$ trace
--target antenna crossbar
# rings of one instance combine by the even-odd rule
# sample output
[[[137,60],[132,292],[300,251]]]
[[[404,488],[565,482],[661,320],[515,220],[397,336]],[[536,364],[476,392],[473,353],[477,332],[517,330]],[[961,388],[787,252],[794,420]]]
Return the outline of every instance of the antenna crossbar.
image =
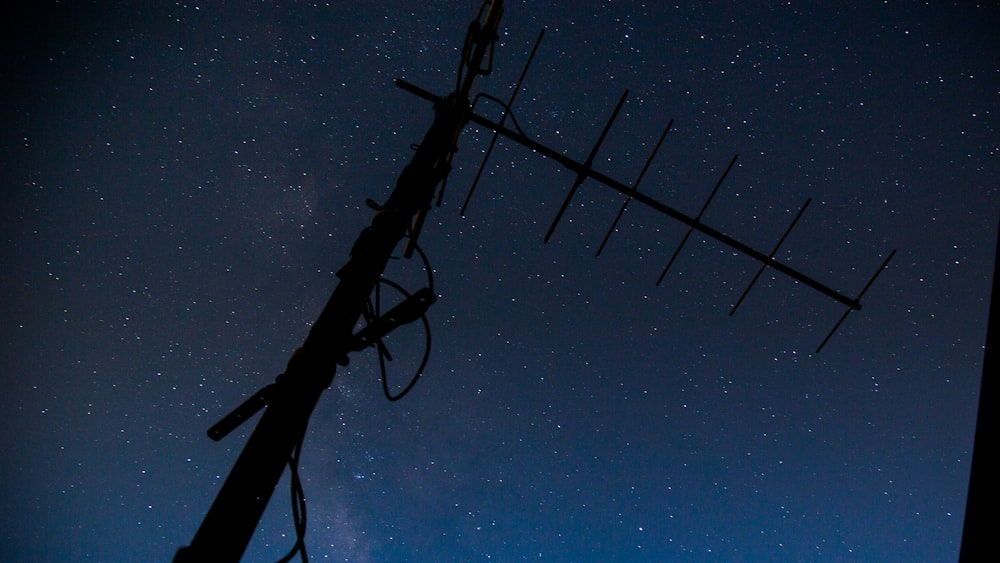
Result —
[[[859,301],[871,286],[882,271],[886,269],[889,263],[895,255],[896,251],[894,248],[889,254],[858,295],[857,300]],[[836,332],[853,309],[849,308],[843,314],[818,347],[816,351],[817,355],[822,350],[833,335]]]
[[[529,68],[534,58],[541,41],[544,35],[544,28],[538,36],[530,54],[511,95],[505,106],[499,123],[503,125],[512,111],[512,107],[520,90]],[[482,174],[495,146],[499,133],[495,132],[488,147],[475,177],[470,187],[466,198],[460,211],[460,215],[464,216]],[[440,206],[440,198],[438,204]]]
[[[611,127],[628,96],[628,90],[625,90],[619,100],[612,114],[601,133],[598,139],[585,162],[579,165],[579,170],[575,170],[578,176],[557,213],[544,238],[545,244],[549,241],[557,225],[567,208],[572,198],[578,189],[589,175],[592,168],[593,161],[599,149],[606,137]]]
[[[776,244],[769,255],[772,259],[778,250],[806,210],[811,202],[811,198],[808,198],[782,236]],[[762,264],[750,283],[730,310],[729,316],[733,316],[736,311],[765,270],[768,265]]]
[[[632,186],[632,193],[637,192],[638,187],[647,171],[654,159],[667,134],[672,127],[674,122],[671,118],[658,140],[654,148],[637,178]],[[632,194],[630,194],[623,203],[619,211],[596,252],[595,257],[599,257],[610,237],[616,228],[628,205],[632,199]]]
[[[700,220],[736,162],[738,155],[734,155],[699,212],[694,218],[695,222]],[[690,225],[684,236],[657,280],[656,285],[660,284],[679,255],[694,230],[693,226]]]

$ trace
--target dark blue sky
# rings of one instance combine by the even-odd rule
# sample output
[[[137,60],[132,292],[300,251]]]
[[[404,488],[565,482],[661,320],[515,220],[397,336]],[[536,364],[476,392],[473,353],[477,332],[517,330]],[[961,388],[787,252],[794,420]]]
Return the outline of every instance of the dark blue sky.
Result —
[[[767,253],[808,196],[814,201],[776,257],[853,297],[893,247],[899,253],[821,354],[812,353],[844,309],[802,285],[768,271],[732,319],[726,313],[757,270],[754,261],[695,234],[659,288],[654,283],[686,228],[633,203],[600,258],[592,257],[621,202],[620,196],[590,180],[581,187],[550,243],[541,240],[574,177],[531,151],[500,141],[465,218],[457,213],[490,136],[471,125],[462,136],[442,208],[433,209],[420,240],[432,263],[439,300],[429,312],[434,348],[425,376],[406,399],[391,404],[381,397],[375,352],[354,354],[314,412],[301,458],[311,558],[356,561],[802,561],[948,561],[958,554],[967,488],[998,218],[1000,59],[996,5],[692,3],[578,2],[567,6],[509,1],[491,76],[478,80],[477,90],[507,99],[539,29],[548,31],[513,111],[527,136],[583,160],[624,88],[632,93],[595,162],[595,168],[631,185],[668,120],[676,121],[640,190],[690,215],[696,214],[733,153],[740,159],[702,219],[708,224]],[[191,539],[251,429],[250,423],[218,444],[204,436],[208,427],[279,373],[323,307],[358,232],[372,219],[365,198],[383,201],[433,117],[429,104],[392,86],[397,76],[442,95],[452,88],[462,40],[479,4],[429,2],[416,14],[413,2],[215,5],[112,2],[14,10],[5,26],[0,111],[2,381],[7,397],[0,426],[0,550],[6,560],[166,560]],[[280,483],[245,559],[274,561],[294,543],[287,481]],[[419,360],[421,332],[413,325],[390,337],[392,385],[400,388]],[[423,281],[418,263],[394,261],[386,274],[414,291]],[[483,101],[476,110],[496,120],[501,109]]]

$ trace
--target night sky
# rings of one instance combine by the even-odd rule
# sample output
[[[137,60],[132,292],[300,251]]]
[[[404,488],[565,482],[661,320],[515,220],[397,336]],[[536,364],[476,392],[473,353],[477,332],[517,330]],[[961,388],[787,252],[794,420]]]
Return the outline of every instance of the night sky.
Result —
[[[583,184],[548,245],[541,241],[575,175],[510,141],[499,141],[465,217],[458,211],[492,134],[471,124],[462,135],[442,206],[432,210],[420,239],[433,267],[438,302],[431,308],[432,354],[424,376],[406,398],[393,404],[382,398],[376,352],[354,353],[312,416],[300,463],[308,510],[309,558],[352,561],[954,561],[958,554],[967,492],[1000,203],[1000,44],[996,3],[881,3],[543,2],[508,2],[491,76],[479,79],[474,90],[507,99],[540,29],[547,33],[513,111],[525,134],[578,160],[585,159],[624,88],[631,95],[595,161],[596,169],[631,185],[670,118],[676,121],[639,190],[695,216],[734,153],[740,158],[702,220],[767,253],[809,196],[813,203],[775,257],[853,298],[894,247],[898,253],[822,353],[813,353],[845,308],[801,284],[768,270],[733,318],[727,313],[757,270],[755,261],[695,233],[659,287],[654,284],[687,227],[633,202],[599,259],[594,253],[624,198],[591,180]],[[2,413],[0,417],[0,552],[6,561],[165,561],[191,539],[257,419],[215,444],[206,429],[281,372],[325,304],[355,238],[373,217],[365,198],[383,202],[433,117],[430,104],[393,86],[397,77],[442,95],[453,89],[461,44],[478,2],[392,2],[312,4],[103,2],[33,3],[4,17],[0,99]],[[275,561],[295,543],[286,472],[246,553],[247,561]],[[401,389],[421,358],[422,328],[410,324],[388,338],[390,386]],[[418,260],[392,260],[386,275],[413,292],[427,282]],[[476,112],[499,120],[501,106],[482,99]]]

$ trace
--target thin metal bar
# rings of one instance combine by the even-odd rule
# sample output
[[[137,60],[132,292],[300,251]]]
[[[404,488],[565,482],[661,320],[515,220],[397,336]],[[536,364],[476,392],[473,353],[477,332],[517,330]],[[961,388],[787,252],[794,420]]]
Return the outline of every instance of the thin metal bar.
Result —
[[[723,183],[738,158],[738,155],[734,155],[706,201],[697,215],[694,220],[699,221]],[[688,240],[695,227],[690,225],[687,231],[662,272],[657,280],[656,285],[659,286],[670,268],[679,255],[682,249]]]
[[[499,122],[503,126],[517,96],[538,48],[546,30],[542,29],[538,36],[531,52],[518,80],[511,96],[505,107]],[[464,216],[487,162],[490,157],[500,133],[495,132],[475,177],[470,187],[466,198],[460,210],[460,215]]]
[[[775,246],[769,255],[772,259],[776,253],[807,208],[811,202],[811,198],[808,198]],[[733,316],[739,306],[743,301],[764,271],[768,265],[762,264],[754,277],[730,311],[729,316]]]
[[[864,287],[858,295],[857,300],[860,300],[874,282],[875,280],[888,265],[894,256],[897,250],[893,249],[884,261],[880,267]]]
[[[859,301],[871,286],[875,280],[887,266],[897,251],[893,249],[876,272],[864,287],[857,297],[857,301]],[[848,308],[840,318],[835,325],[823,340],[816,350],[817,355],[821,351],[833,335],[836,332],[852,310],[852,308]]]
[[[817,348],[815,353],[818,354],[822,350],[833,335],[837,331],[841,325],[845,320],[852,310],[853,309],[847,308],[837,322],[821,343]]]
[[[265,407],[269,402],[274,391],[276,384],[272,383],[264,387],[252,396],[214,425],[207,432],[208,436],[214,441],[219,441],[244,422]]]
[[[655,157],[665,137],[672,127],[675,120],[671,119],[664,130],[636,180],[633,184],[632,189],[632,193],[636,192],[640,183]],[[612,233],[615,229],[629,203],[632,199],[632,195],[630,194],[623,203],[618,213],[605,236],[594,257],[599,257],[610,237]]]
[[[556,226],[565,212],[572,198],[579,187],[588,176],[595,156],[611,127],[626,99],[628,95],[628,90],[625,90],[587,159],[582,165],[582,169],[577,171],[577,177],[573,185],[557,213],[544,238],[546,244],[550,239]]]
[[[393,82],[397,87],[426,100],[436,104],[437,103],[444,99],[443,97],[432,93],[402,79],[397,79]]]

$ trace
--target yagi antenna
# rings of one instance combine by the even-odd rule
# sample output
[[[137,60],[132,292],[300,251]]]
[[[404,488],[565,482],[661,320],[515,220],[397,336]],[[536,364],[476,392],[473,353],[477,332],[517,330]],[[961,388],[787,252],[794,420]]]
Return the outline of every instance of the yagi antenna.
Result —
[[[530,138],[521,131],[511,110],[541,39],[541,33],[507,104],[485,94],[475,95],[475,102],[484,97],[505,105],[503,117],[497,124],[475,113],[470,91],[477,77],[491,72],[503,5],[502,0],[484,0],[476,19],[470,24],[463,47],[454,91],[440,97],[399,79],[396,85],[434,103],[434,119],[383,205],[368,200],[376,214],[355,240],[346,263],[337,271],[337,285],[300,348],[292,355],[284,372],[210,429],[210,438],[219,440],[260,411],[264,411],[190,544],[176,552],[175,562],[240,560],[287,465],[291,474],[296,543],[283,560],[290,560],[297,552],[305,559],[305,499],[296,468],[310,417],[323,391],[329,387],[339,366],[348,365],[348,354],[374,347],[379,350],[380,366],[388,351],[381,339],[397,328],[421,320],[427,330],[426,312],[435,300],[430,266],[417,241],[436,194],[439,202],[461,131],[470,121],[494,131],[494,138],[462,208],[463,214],[499,135],[503,136],[558,162],[577,176],[544,237],[549,240],[582,184],[589,178],[620,192],[626,199],[599,248],[599,255],[628,205],[634,200],[687,225],[688,231],[660,277],[659,283],[694,230],[755,259],[762,266],[732,309],[733,313],[767,267],[779,271],[848,307],[817,350],[821,349],[852,311],[861,309],[860,300],[894,255],[892,251],[855,299],[844,295],[775,259],[775,255],[806,208],[805,204],[770,253],[765,254],[703,223],[700,219],[735,163],[734,156],[697,216],[691,217],[639,191],[639,185],[673,122],[667,126],[635,182],[630,187],[594,169],[594,159],[627,97],[623,94],[587,158],[581,163]],[[382,276],[397,247],[405,238],[404,256],[418,253],[428,274],[428,286],[411,293]],[[401,292],[406,298],[384,314],[380,313],[379,284],[387,284]],[[410,382],[400,393],[392,395],[383,373],[383,389],[389,401],[405,396],[423,369],[423,362]],[[431,349],[428,331],[424,360]],[[516,130],[506,127],[508,116]],[[363,317],[365,327],[356,329]]]
[[[815,351],[820,352],[850,313],[861,309],[861,298],[888,265],[896,251],[891,251],[882,264],[857,296],[852,298],[776,259],[776,254],[809,205],[811,200],[807,200],[771,251],[766,254],[702,222],[703,215],[735,164],[737,156],[732,157],[697,215],[692,217],[639,191],[639,185],[673,124],[673,119],[668,123],[634,183],[628,186],[594,169],[594,159],[627,98],[628,90],[623,93],[586,159],[581,162],[573,159],[530,138],[521,130],[512,114],[512,106],[521,88],[529,67],[534,58],[545,30],[538,37],[508,102],[503,105],[503,113],[498,123],[476,114],[471,108],[467,116],[468,120],[495,132],[461,209],[464,215],[498,138],[502,136],[555,161],[577,175],[544,236],[544,242],[548,242],[582,184],[589,178],[626,196],[622,206],[597,250],[596,256],[601,254],[629,204],[634,200],[686,225],[688,229],[655,283],[659,286],[694,231],[714,239],[760,263],[760,268],[729,312],[733,315],[766,269],[771,268],[829,297],[844,306],[846,310]],[[436,104],[442,103],[446,99],[398,78],[395,83],[400,88]],[[516,130],[505,125],[509,116],[514,123]],[[495,97],[479,94],[483,96],[499,102]]]

